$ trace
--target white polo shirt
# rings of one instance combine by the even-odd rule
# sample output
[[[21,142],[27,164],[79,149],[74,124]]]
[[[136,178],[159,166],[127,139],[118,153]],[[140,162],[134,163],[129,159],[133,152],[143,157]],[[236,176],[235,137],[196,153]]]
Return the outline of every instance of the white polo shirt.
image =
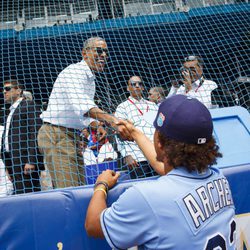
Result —
[[[218,87],[216,83],[213,81],[205,79],[201,86],[200,85],[200,80],[195,81],[192,85],[192,89],[186,93],[186,90],[184,85],[183,85],[178,88],[176,88],[172,86],[169,93],[167,97],[169,97],[176,94],[180,94],[189,96],[197,99],[204,104],[207,108],[211,108],[212,106],[211,95],[212,91]]]
[[[48,122],[55,125],[63,126],[68,128],[81,129],[84,127],[88,126],[92,119],[84,116],[84,114],[97,105],[94,103],[95,87],[95,77],[87,64],[83,59],[82,61],[75,64],[72,64],[65,68],[58,76],[55,82],[50,96],[48,105],[47,110],[42,113],[41,117],[44,122]]]

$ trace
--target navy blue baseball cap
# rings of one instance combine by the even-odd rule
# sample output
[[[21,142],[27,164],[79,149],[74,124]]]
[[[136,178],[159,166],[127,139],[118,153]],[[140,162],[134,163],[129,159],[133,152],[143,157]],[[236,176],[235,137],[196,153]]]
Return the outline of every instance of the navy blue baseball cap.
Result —
[[[189,144],[203,144],[207,142],[212,138],[213,128],[213,124],[211,115],[209,111],[206,106],[194,98],[188,97],[184,95],[175,95],[170,97],[165,100],[160,104],[158,112],[154,121],[154,127],[162,134],[166,137],[172,139]]]

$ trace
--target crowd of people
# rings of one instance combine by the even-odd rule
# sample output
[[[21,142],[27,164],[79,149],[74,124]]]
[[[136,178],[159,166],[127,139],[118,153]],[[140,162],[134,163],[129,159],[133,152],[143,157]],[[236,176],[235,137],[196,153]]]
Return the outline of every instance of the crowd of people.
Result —
[[[20,82],[14,79],[4,81],[3,90],[5,103],[10,106],[6,115],[2,138],[1,157],[4,165],[1,169],[5,177],[0,176],[0,187],[5,185],[7,194],[11,193],[16,194],[39,191],[48,188],[60,188],[83,185],[85,184],[84,171],[84,166],[96,164],[106,161],[115,160],[122,157],[124,166],[128,171],[131,179],[150,177],[160,174],[151,165],[140,148],[134,141],[128,128],[121,121],[129,120],[138,129],[152,141],[155,130],[153,120],[161,103],[167,98],[176,95],[185,95],[200,100],[207,108],[213,108],[212,92],[219,87],[215,82],[205,79],[203,72],[204,62],[199,56],[189,56],[184,58],[180,71],[181,78],[174,82],[169,92],[163,87],[153,87],[146,93],[142,77],[135,75],[128,78],[127,89],[129,96],[125,101],[118,105],[114,114],[110,114],[98,107],[94,101],[95,91],[95,72],[102,72],[108,59],[108,47],[106,41],[99,37],[92,37],[85,41],[82,51],[82,61],[69,65],[58,75],[51,92],[46,110],[41,110],[32,99],[32,95],[28,94]],[[49,180],[49,184],[44,180],[47,176]],[[148,100],[142,97],[148,95]],[[7,187],[11,186],[11,192]]]
[[[113,135],[108,135],[108,133],[105,128],[105,124],[102,124],[102,122],[94,121],[92,121],[89,126],[85,128],[81,131],[81,135],[82,139],[79,143],[80,143],[80,152],[82,153],[84,161],[84,165],[91,165],[108,161],[116,160],[118,156],[117,157],[117,152],[114,150],[113,145],[110,143],[109,138]]]

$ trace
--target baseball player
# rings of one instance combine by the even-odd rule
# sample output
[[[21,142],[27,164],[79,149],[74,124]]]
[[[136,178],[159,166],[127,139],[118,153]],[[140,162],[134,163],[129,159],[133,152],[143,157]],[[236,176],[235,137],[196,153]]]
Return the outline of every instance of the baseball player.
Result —
[[[177,250],[190,249],[235,249],[235,234],[236,226],[234,218],[235,209],[229,185],[227,180],[220,170],[212,165],[216,164],[216,159],[222,156],[219,152],[215,140],[212,135],[213,127],[211,115],[206,107],[196,99],[182,95],[176,95],[163,101],[159,108],[154,124],[156,130],[154,136],[154,146],[146,136],[127,121],[120,122],[125,125],[153,167],[163,170],[163,175],[157,179],[139,183],[126,190],[108,209],[106,201],[108,190],[116,184],[119,175],[109,170],[102,173],[98,178],[94,188],[94,193],[89,205],[86,218],[85,227],[89,236],[100,237],[105,237],[110,246],[115,249],[126,249],[133,246],[137,246],[141,249],[173,249]]]

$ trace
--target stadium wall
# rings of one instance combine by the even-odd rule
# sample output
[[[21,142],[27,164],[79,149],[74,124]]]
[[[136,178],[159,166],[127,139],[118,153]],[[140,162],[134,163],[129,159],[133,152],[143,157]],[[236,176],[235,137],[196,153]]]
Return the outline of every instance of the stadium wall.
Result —
[[[82,249],[86,250],[101,249],[103,250],[110,249],[105,240],[97,240],[87,237],[84,227],[85,218],[88,205],[93,192],[93,186],[88,186],[49,191],[47,192],[35,193],[7,198],[1,198],[0,203],[0,250],[8,249],[15,250],[21,249],[30,250],[56,249],[61,250],[78,250]],[[224,108],[211,111],[214,124],[214,134],[222,152],[224,157],[218,164],[228,178],[231,188],[236,209],[237,233],[237,250],[249,249],[250,245],[250,168],[250,147],[249,143],[250,131],[250,117],[249,113],[246,109],[238,107]],[[128,181],[121,182],[109,192],[108,201],[108,207],[130,186],[141,181],[152,181],[151,179],[144,180]]]

